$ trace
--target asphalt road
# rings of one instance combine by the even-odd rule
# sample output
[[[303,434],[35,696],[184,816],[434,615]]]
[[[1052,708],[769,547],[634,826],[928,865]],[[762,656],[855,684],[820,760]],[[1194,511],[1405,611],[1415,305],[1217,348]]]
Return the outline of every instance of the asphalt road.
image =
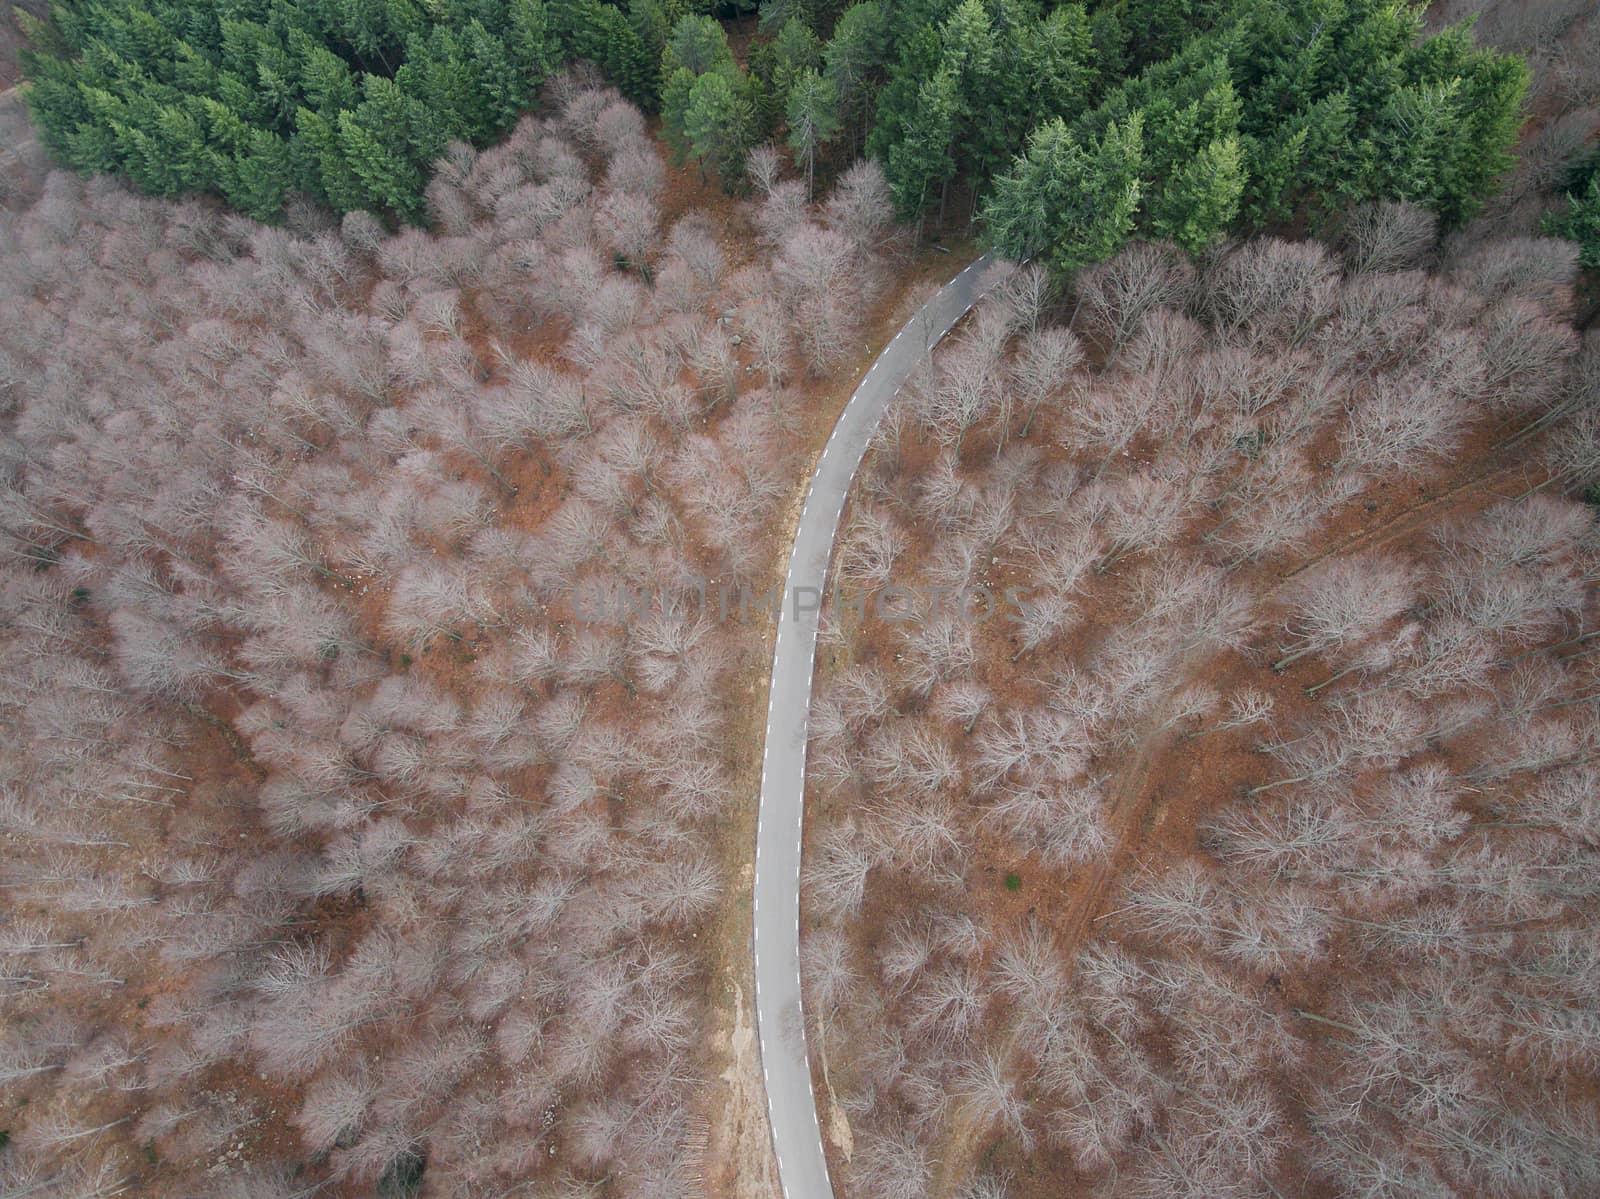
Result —
[[[985,256],[973,262],[926,303],[878,357],[842,412],[818,463],[803,506],[788,567],[784,601],[776,635],[758,817],[754,886],[754,963],[758,1036],[771,1126],[784,1199],[832,1199],[806,1050],[799,973],[799,882],[807,724],[820,606],[832,544],[848,489],[871,436],[893,396],[923,356],[973,304],[980,294],[980,278],[991,260]]]

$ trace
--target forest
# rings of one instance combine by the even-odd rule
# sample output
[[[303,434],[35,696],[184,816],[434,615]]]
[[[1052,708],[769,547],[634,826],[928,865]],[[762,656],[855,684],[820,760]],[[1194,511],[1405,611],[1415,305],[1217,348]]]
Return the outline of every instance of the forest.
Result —
[[[697,211],[666,212],[665,168],[636,108],[580,73],[556,79],[552,113],[524,119],[492,150],[452,143],[426,189],[434,230],[390,233],[369,213],[293,233],[225,213],[209,202],[141,199],[111,181],[51,173],[35,203],[0,223],[0,287],[5,297],[0,664],[0,826],[5,830],[0,1194],[88,1197],[135,1193],[275,1199],[314,1195],[585,1195],[690,1196],[703,1168],[717,916],[737,895],[724,827],[748,791],[727,732],[740,721],[738,680],[764,652],[761,627],[655,617],[624,628],[572,620],[573,587],[762,578],[778,551],[775,518],[793,490],[804,390],[858,334],[862,298],[881,288],[891,202],[874,166],[846,173],[818,206],[782,207],[745,242]]]
[[[715,174],[730,191],[744,191],[749,151],[779,137],[814,186],[816,161],[847,166],[862,150],[881,164],[901,219],[945,218],[954,189],[989,245],[1013,259],[1040,257],[1065,273],[1107,257],[1135,236],[1171,241],[1197,252],[1227,236],[1298,217],[1321,220],[1357,201],[1394,200],[1424,204],[1453,226],[1474,215],[1493,180],[1511,165],[1529,74],[1522,55],[1475,45],[1466,23],[1425,34],[1421,10],[1372,0],[1126,0],[1045,8],[1031,0],[869,0],[848,6],[773,0],[761,7],[757,34],[735,56],[722,21],[679,0],[477,0],[433,8],[405,0],[212,0],[65,0],[45,22],[31,18],[29,105],[56,159],[79,170],[117,171],[156,196],[211,191],[258,219],[274,219],[295,192],[342,211],[370,209],[421,222],[429,167],[452,139],[480,146],[507,130],[560,61],[591,59],[630,100],[657,111],[674,158]],[[1588,177],[1575,180],[1569,235],[1594,223]]]
[[[1012,272],[889,413],[859,478],[835,564],[841,585],[1020,596],[1003,621],[936,612],[902,624],[866,606],[836,606],[827,626],[811,723],[803,961],[819,1091],[837,1112],[834,1167],[849,1196],[1214,1196],[1591,1195],[1600,1185],[1592,1096],[1600,1050],[1594,986],[1597,859],[1596,483],[1600,481],[1600,343],[1569,328],[1573,246],[1527,238],[1438,249],[1431,215],[1393,203],[1355,212],[1338,247],[1255,238],[1194,266],[1177,247],[1139,243],[1080,277],[1071,326],[1052,320],[1040,267]]]
[[[1584,1199],[1600,1193],[1600,609],[1600,147],[1600,25],[1587,0],[1085,0],[735,0],[27,0],[0,63],[22,76],[0,123],[0,1196],[36,1199],[781,1199],[761,1054],[779,1039],[810,1055],[818,1128],[837,1199]],[[804,1009],[783,1029],[752,1030],[752,876],[774,632],[770,611],[715,617],[704,594],[771,595],[841,407],[912,313],[983,251],[988,294],[913,372],[869,443],[833,545],[806,734],[799,938]],[[618,621],[585,611],[594,595],[671,598]],[[904,614],[868,600],[891,592],[982,600]]]

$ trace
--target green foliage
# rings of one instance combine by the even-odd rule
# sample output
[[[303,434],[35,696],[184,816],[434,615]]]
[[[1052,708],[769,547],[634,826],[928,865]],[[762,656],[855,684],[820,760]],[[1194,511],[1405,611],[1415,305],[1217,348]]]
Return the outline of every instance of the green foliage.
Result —
[[[659,86],[658,59],[651,51],[627,13],[601,0],[548,0],[549,25],[565,59],[585,59],[596,64],[630,101],[645,107],[654,107]]]
[[[1101,79],[1110,80],[1121,78],[1127,72],[1128,56],[1128,37],[1114,8],[1099,8],[1092,17],[1090,26],[1097,70]]]
[[[1095,41],[1089,20],[1081,4],[1066,4],[1051,11],[1023,43],[1024,71],[1030,90],[1028,110],[1037,113],[1065,114],[1079,110],[1089,101],[1097,79]]]
[[[1029,130],[1056,116],[1076,115],[1092,98],[1099,81],[1093,25],[1081,4],[1066,4],[1042,16],[1024,0],[925,0],[895,9],[888,38],[900,48],[878,102],[875,122],[867,142],[868,152],[882,160],[903,217],[915,215],[957,175],[965,176],[978,192],[1022,150]],[[929,136],[948,115],[949,137],[940,152]],[[933,82],[941,74],[949,78],[949,113],[933,102],[947,84]],[[932,160],[940,153],[951,160],[949,171],[938,167]],[[841,87],[848,121],[853,90]],[[839,24],[843,37],[851,12]],[[833,71],[834,53],[831,45],[827,57]]]
[[[749,71],[744,83],[755,117],[751,133],[752,140],[760,140],[770,135],[784,117],[790,94],[801,74],[821,64],[821,45],[812,31],[799,17],[789,16],[776,26],[776,35],[769,39],[758,39],[750,45],[747,56]],[[762,11],[764,17],[775,10],[770,6]],[[788,6],[781,11],[794,11],[796,6]]]
[[[1005,876],[1004,881],[1004,885],[1007,891],[1016,892],[1020,890],[1022,885],[1021,875],[1016,872],[1008,872]]]
[[[689,14],[678,19],[662,55],[662,71],[666,79],[661,98],[662,129],[675,165],[696,161],[702,170],[714,168],[725,189],[732,190],[742,183],[746,154],[756,138],[765,135],[775,123],[785,97],[773,87],[779,63],[769,45],[753,58],[754,74],[746,75],[735,63],[722,26],[708,15]]]
[[[814,168],[817,151],[822,144],[831,141],[839,130],[838,98],[833,84],[814,69],[807,69],[795,81],[789,92],[785,113],[789,131],[788,142],[792,150],[806,163],[808,191],[814,193]]]
[[[834,36],[824,48],[825,74],[835,88],[846,115],[864,110],[869,86],[881,76],[889,46],[888,10],[882,0],[864,0],[846,9],[836,26]]]
[[[1241,149],[1238,136],[1231,135],[1211,141],[1164,180],[1161,194],[1150,206],[1149,225],[1156,237],[1172,241],[1192,252],[1199,252],[1219,240],[1238,212],[1244,181]]]
[[[1013,259],[1043,257],[1054,270],[1064,275],[1114,254],[1132,236],[1141,195],[1144,164],[1143,116],[1136,112],[1120,124],[1113,123],[1095,142],[1082,143],[1058,117],[1033,133],[1026,152],[999,181],[984,210],[985,234],[988,244]]]
[[[542,0],[473,0],[453,5],[426,0],[247,0],[199,4],[178,0],[61,0],[23,58],[31,83],[25,95],[44,143],[57,160],[75,169],[120,172],[142,189],[160,195],[210,191],[260,220],[277,217],[290,190],[300,189],[344,212],[354,207],[383,207],[410,221],[422,219],[421,187],[434,157],[453,138],[483,143],[501,134],[527,108],[564,53],[587,52],[633,96],[654,96],[654,65],[637,54],[638,40],[620,11],[597,0],[555,0],[561,20]]]
[[[1469,218],[1509,163],[1528,80],[1523,60],[1476,48],[1463,27],[1423,39],[1418,11],[1382,0],[1125,0],[1114,8],[1137,63],[1162,50],[1171,54],[1109,91],[1094,108],[1037,131],[1025,154],[995,180],[993,202],[984,208],[990,242],[1010,252],[1044,252],[1059,269],[1071,270],[1129,235],[1168,239],[1197,252],[1233,229],[1248,229],[1304,213],[1315,222],[1353,202],[1400,198],[1432,208],[1448,226]],[[1123,140],[1135,116],[1144,130],[1137,194],[1129,210],[1127,188],[1111,185],[1118,172],[1093,167],[1101,151]],[[1073,195],[1108,187],[1117,202],[1096,212],[1079,209]],[[1099,47],[1107,8],[1088,27],[1088,42]],[[1084,71],[1069,86],[1085,88]]]
[[[683,131],[692,157],[704,166],[709,164],[716,170],[725,188],[732,189],[738,185],[743,176],[752,114],[748,100],[742,96],[731,73],[723,71],[712,71],[694,80],[689,92],[683,118]]]
[[[662,73],[669,76],[678,69],[685,69],[696,75],[733,66],[733,58],[723,27],[709,15],[689,15],[680,19],[674,28],[662,57]]]
[[[786,93],[800,73],[817,68],[821,63],[821,47],[814,33],[801,20],[791,19],[782,26],[773,42],[780,81]]]
[[[1550,235],[1574,241],[1579,245],[1579,261],[1585,268],[1600,268],[1600,153],[1595,153],[1573,173],[1565,211],[1548,214],[1543,221],[1543,231]]]
[[[692,151],[686,128],[686,116],[696,76],[686,68],[678,68],[669,75],[663,88],[661,102],[662,134],[668,145],[669,156],[674,165],[681,166],[688,161]]]
[[[253,129],[246,134],[246,144],[221,167],[222,187],[227,200],[239,211],[261,220],[271,220],[281,211],[293,173],[290,146],[287,140],[267,130]]]
[[[770,39],[757,39],[752,41],[747,50],[747,90],[752,102],[753,118],[752,138],[756,141],[767,139],[782,121],[788,93],[778,87],[778,59],[774,41]]]
[[[1234,5],[1231,0],[1121,0],[1106,10],[1114,14],[1119,28],[1127,31],[1124,45],[1126,66],[1136,70],[1176,54],[1191,37],[1213,27]]]
[[[1465,27],[1423,38],[1420,11],[1394,0],[1116,0],[1048,6],[1025,0],[769,0],[744,73],[735,62],[713,0],[90,0],[60,0],[25,54],[29,102],[46,148],[71,168],[118,172],[153,194],[211,191],[249,214],[270,220],[297,189],[342,210],[375,206],[416,221],[426,212],[419,192],[433,160],[452,138],[483,144],[508,128],[563,59],[590,59],[635,103],[661,106],[664,133],[677,162],[697,161],[733,186],[751,141],[781,130],[811,176],[821,148],[840,138],[880,159],[902,217],[944,208],[952,184],[963,181],[982,208],[993,245],[1037,251],[1065,267],[1131,236],[1161,237],[1198,251],[1228,232],[1305,216],[1314,222],[1354,201],[1401,198],[1433,208],[1448,226],[1468,219],[1508,164],[1529,76],[1522,60],[1475,47]],[[1587,178],[1558,222],[1582,234],[1595,220]]]
[[[915,216],[923,211],[931,194],[946,185],[955,174],[956,164],[951,152],[960,106],[957,78],[951,70],[943,67],[919,88],[898,136],[889,147],[885,172],[897,209],[904,216]]]

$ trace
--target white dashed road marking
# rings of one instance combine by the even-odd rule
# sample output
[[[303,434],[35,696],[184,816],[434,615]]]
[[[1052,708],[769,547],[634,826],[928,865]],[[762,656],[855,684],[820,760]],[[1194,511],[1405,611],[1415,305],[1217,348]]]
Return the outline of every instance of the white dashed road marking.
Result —
[[[971,306],[978,296],[972,273],[989,261],[981,257],[957,274],[902,327],[866,371],[824,447],[804,499],[787,570],[775,641],[756,836],[753,937],[758,1042],[780,1184],[786,1199],[833,1199],[806,1050],[799,960],[801,845],[804,821],[803,789],[810,696],[820,611],[791,612],[800,588],[825,593],[826,568],[848,487],[883,412],[922,354],[920,348],[897,353],[894,345],[911,332],[933,345]],[[846,462],[825,468],[834,444],[843,439]],[[795,832],[789,835],[787,822],[765,819],[781,811],[792,812]],[[785,637],[786,626],[798,625],[794,637]],[[771,972],[763,972],[763,949]]]

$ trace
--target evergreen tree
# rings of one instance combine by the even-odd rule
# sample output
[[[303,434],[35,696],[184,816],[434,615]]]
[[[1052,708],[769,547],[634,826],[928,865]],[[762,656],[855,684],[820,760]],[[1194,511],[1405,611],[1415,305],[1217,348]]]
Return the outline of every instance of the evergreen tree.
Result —
[[[808,69],[801,74],[790,90],[786,110],[786,118],[789,128],[788,145],[806,162],[808,197],[814,199],[815,158],[820,145],[831,140],[838,132],[839,126],[837,97],[832,84],[814,69]]]
[[[1127,36],[1114,8],[1102,7],[1096,10],[1089,22],[1094,49],[1098,83],[1120,79],[1126,74],[1128,61]]]
[[[302,106],[296,113],[297,131],[290,145],[297,180],[302,188],[325,200],[337,210],[342,212],[363,207],[367,201],[364,186],[353,170],[345,155],[336,126],[328,119]]]
[[[662,134],[668,145],[669,155],[674,165],[683,166],[694,152],[686,128],[687,115],[696,76],[686,68],[677,68],[667,79],[662,91]]]
[[[662,0],[628,0],[627,9],[628,23],[653,61],[660,63],[677,16],[670,16]]]
[[[420,170],[405,156],[396,152],[377,137],[355,113],[341,112],[337,119],[339,147],[352,175],[361,187],[366,207],[391,209],[405,220],[415,223],[420,222],[424,211],[422,196],[423,180]]]
[[[488,31],[475,17],[467,25],[462,35],[461,44],[468,70],[472,122],[467,128],[483,130],[475,136],[484,138],[501,133],[509,127],[531,99],[531,92],[503,42]]]
[[[688,15],[679,20],[673,30],[662,60],[662,73],[669,76],[678,69],[685,69],[698,76],[716,69],[732,67],[734,61],[723,27],[708,15]]]
[[[1579,247],[1579,261],[1585,268],[1600,268],[1600,153],[1595,153],[1571,175],[1566,196],[1567,210],[1546,215],[1542,222],[1543,231],[1549,235],[1575,241]]]
[[[217,163],[198,116],[183,105],[161,105],[142,96],[127,108],[127,123],[121,127],[130,150],[124,159],[124,167],[138,186],[154,195],[175,195],[212,186],[217,180]]]
[[[834,36],[824,48],[825,76],[834,88],[839,101],[841,122],[851,130],[851,147],[853,153],[866,133],[861,125],[870,112],[871,84],[881,77],[888,49],[888,18],[883,0],[864,0],[844,11],[836,26]]]
[[[561,50],[544,0],[328,0],[226,0],[200,5],[167,0],[68,0],[56,7],[25,59],[32,82],[27,95],[46,144],[58,159],[76,168],[121,171],[142,188],[164,194],[198,190],[217,192],[253,215],[276,214],[287,187],[299,187],[341,209],[374,202],[374,189],[395,196],[399,180],[421,178],[434,157],[453,137],[482,143],[505,129],[535,99],[535,90],[559,60]],[[653,64],[627,59],[638,38],[610,36],[618,11],[595,0],[559,0],[583,31],[603,68],[617,71],[635,92],[653,80]],[[361,133],[347,133],[341,115],[353,114]],[[349,151],[364,164],[359,176],[350,171]],[[395,209],[421,213],[414,196]]]
[[[598,65],[605,76],[628,98],[641,106],[654,107],[659,85],[659,57],[651,54],[631,20],[619,9],[600,0],[549,0],[547,8],[550,28],[565,58],[585,59]]]
[[[885,174],[898,210],[904,219],[919,217],[936,189],[942,194],[957,170],[951,149],[961,106],[956,79],[951,70],[942,66],[918,91],[913,109],[905,123],[903,134],[890,148],[885,166]]]
[[[1148,64],[1172,57],[1194,34],[1210,29],[1234,6],[1234,0],[1119,0],[1114,9],[1118,25],[1127,32],[1127,69],[1137,70]]]
[[[821,66],[821,49],[816,37],[804,23],[790,18],[780,29],[773,42],[775,61],[774,81],[780,97],[788,97],[801,74]]]
[[[998,38],[982,0],[962,0],[943,26],[941,70],[948,71],[954,83],[956,127],[952,145],[962,152],[967,175],[975,182],[1004,164],[1008,123],[1005,113],[1018,111],[1020,97],[1007,95],[1006,83],[1018,79],[1016,70],[999,71],[1003,58]]]
[[[298,66],[303,101],[307,106],[324,113],[354,108],[358,100],[357,83],[343,60],[303,31],[297,31],[293,40]]]
[[[507,0],[506,9],[507,20],[504,42],[511,64],[518,73],[525,103],[531,102],[537,88],[557,69],[560,59],[559,48],[550,25],[549,14],[541,0]]]
[[[386,75],[392,75],[398,64],[395,58],[410,37],[424,30],[426,25],[422,9],[410,0],[328,0],[327,13],[334,31],[361,57],[364,70],[379,68]]]
[[[725,188],[732,189],[742,181],[751,118],[748,101],[738,94],[732,77],[726,71],[711,71],[695,80],[689,94],[683,122],[685,135],[694,158],[704,167],[709,162],[718,173]]]
[[[1011,259],[1043,258],[1058,274],[1070,275],[1083,266],[1113,255],[1132,235],[1140,201],[1143,164],[1143,117],[1136,112],[1119,124],[1113,123],[1096,143],[1084,147],[1059,118],[1046,123],[1030,139],[1027,150],[1008,173],[998,178],[984,210],[987,243]]]
[[[774,40],[757,38],[749,45],[746,56],[747,68],[747,92],[752,104],[753,116],[752,141],[760,141],[768,138],[781,122],[788,93],[780,88],[778,82],[778,57]]]
[[[266,130],[250,129],[246,146],[231,156],[222,169],[222,189],[230,204],[250,216],[263,221],[273,221],[280,215],[288,188],[293,176],[289,143],[277,135]]]
[[[1093,91],[1097,75],[1095,46],[1089,20],[1082,4],[1066,4],[1053,10],[1021,40],[1021,51],[1028,92],[1028,109],[1038,119],[1074,114],[1086,105]]]
[[[1151,202],[1148,220],[1149,229],[1154,237],[1173,242],[1196,254],[1218,241],[1237,215],[1244,186],[1244,173],[1239,139],[1235,134],[1211,141],[1174,171],[1164,183],[1159,198]]]

